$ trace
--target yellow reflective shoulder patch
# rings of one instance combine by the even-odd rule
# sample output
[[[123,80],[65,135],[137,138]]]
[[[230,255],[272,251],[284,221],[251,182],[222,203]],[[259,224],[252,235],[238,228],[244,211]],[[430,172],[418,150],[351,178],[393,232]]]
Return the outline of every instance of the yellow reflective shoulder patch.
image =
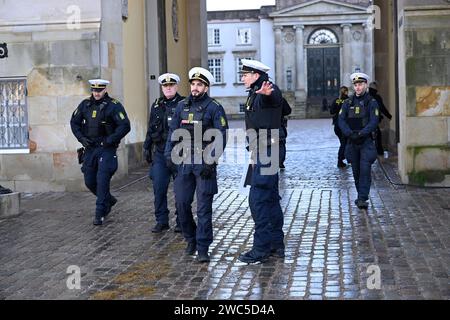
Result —
[[[360,112],[360,107],[358,106],[356,107],[355,108],[355,114],[359,114]]]
[[[121,112],[119,112],[119,115],[122,120],[126,119],[125,118],[125,115]]]
[[[118,100],[114,99],[110,100],[115,104],[118,104],[120,102]]]
[[[222,115],[221,118],[220,117],[222,127],[225,127],[226,125],[226,121],[224,117]]]
[[[189,123],[192,123],[194,118],[194,114],[193,113],[189,113],[188,118]]]
[[[96,118],[97,112],[98,111],[94,110],[93,109],[92,118]]]

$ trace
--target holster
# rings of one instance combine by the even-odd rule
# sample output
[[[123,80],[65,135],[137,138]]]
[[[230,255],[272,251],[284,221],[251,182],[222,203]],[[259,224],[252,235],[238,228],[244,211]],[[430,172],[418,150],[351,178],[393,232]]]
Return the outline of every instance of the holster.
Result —
[[[84,160],[85,149],[86,148],[82,147],[78,149],[77,148],[78,162],[80,164],[82,164]]]

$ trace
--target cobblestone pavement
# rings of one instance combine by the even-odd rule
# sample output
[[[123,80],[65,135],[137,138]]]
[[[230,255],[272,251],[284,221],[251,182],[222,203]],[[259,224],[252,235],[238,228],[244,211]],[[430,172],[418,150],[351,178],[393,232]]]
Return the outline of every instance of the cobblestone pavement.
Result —
[[[103,227],[92,226],[95,198],[87,192],[27,194],[22,195],[22,215],[0,221],[0,299],[268,299],[450,299],[449,272],[449,226],[450,194],[448,189],[425,189],[390,184],[384,172],[394,181],[398,182],[394,158],[373,166],[374,179],[368,212],[359,210],[353,204],[356,194],[350,169],[336,168],[337,141],[329,120],[291,120],[289,126],[287,169],[280,176],[281,204],[285,214],[286,256],[283,260],[274,258],[263,264],[247,265],[237,261],[239,253],[251,247],[254,226],[246,198],[237,191],[243,166],[227,162],[219,166],[219,191],[213,205],[214,241],[210,248],[212,259],[208,265],[197,263],[194,257],[184,255],[185,243],[181,236],[170,230],[160,235],[149,232],[155,221],[152,211],[152,188],[144,168],[132,172],[128,178],[114,182],[114,193],[119,200]],[[81,273],[81,289],[68,289],[67,282],[73,274],[68,272],[69,266],[79,266]],[[231,143],[228,148],[241,152],[242,146],[234,147]],[[236,120],[231,126],[238,128],[244,124]],[[381,282],[378,290],[377,276],[379,270]],[[170,192],[170,207],[175,206]],[[171,227],[175,225],[171,213]]]

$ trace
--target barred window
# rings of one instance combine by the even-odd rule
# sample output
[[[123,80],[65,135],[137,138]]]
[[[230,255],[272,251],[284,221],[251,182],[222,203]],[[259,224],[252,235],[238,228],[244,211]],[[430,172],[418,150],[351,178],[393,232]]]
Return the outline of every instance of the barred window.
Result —
[[[336,35],[330,30],[326,29],[319,29],[314,32],[310,37],[308,43],[312,45],[335,44],[339,43],[338,42],[338,39]]]
[[[214,58],[212,59],[208,59],[208,62],[209,70],[214,77],[215,81],[215,83],[222,83],[222,59],[218,58]]]
[[[26,80],[23,78],[0,78],[0,153],[29,153],[28,115],[26,95]]]

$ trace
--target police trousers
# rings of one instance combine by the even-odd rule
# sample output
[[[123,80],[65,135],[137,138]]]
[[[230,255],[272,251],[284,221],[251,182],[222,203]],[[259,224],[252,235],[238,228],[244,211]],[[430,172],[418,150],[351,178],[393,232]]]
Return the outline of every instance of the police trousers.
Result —
[[[265,174],[260,170],[267,166],[257,163],[253,168],[249,198],[249,203],[253,220],[255,224],[255,228],[253,246],[253,250],[257,256],[265,256],[269,254],[271,250],[284,248],[284,234],[283,229],[284,219],[282,210],[280,204],[280,200],[278,184],[279,182],[278,172],[274,174]]]
[[[183,235],[187,242],[197,244],[197,251],[200,253],[207,253],[210,245],[213,241],[212,210],[213,196],[218,193],[216,172],[210,179],[205,179],[200,176],[203,166],[202,164],[183,164],[179,166],[177,178],[175,180],[175,191],[176,207],[178,212],[178,216]],[[197,197],[197,224],[195,223],[192,210],[192,205],[193,199],[195,192]]]
[[[166,164],[166,160],[164,156],[164,152],[157,149],[156,150],[153,157],[153,162],[149,171],[149,176],[153,183],[154,200],[155,214],[156,222],[162,224],[168,224],[169,220],[168,197],[168,189],[172,175],[171,171],[169,169]]]
[[[367,138],[361,145],[357,145],[349,141],[346,146],[345,155],[346,159],[350,161],[353,173],[355,184],[358,194],[358,200],[368,201],[370,189],[371,183],[371,167],[377,157],[376,149],[373,141],[371,138]]]
[[[96,204],[96,216],[101,217],[106,213],[110,205],[111,200],[110,185],[111,178],[112,178],[118,167],[118,162],[115,148],[105,148],[100,146],[93,148],[87,148],[84,157],[84,161],[81,170],[83,172],[85,184],[90,191],[97,197]]]

